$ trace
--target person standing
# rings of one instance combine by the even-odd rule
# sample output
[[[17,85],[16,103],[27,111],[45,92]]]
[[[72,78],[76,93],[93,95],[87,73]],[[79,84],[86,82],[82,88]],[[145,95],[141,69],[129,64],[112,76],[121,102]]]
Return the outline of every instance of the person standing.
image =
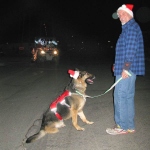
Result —
[[[113,68],[115,78],[116,81],[120,78],[122,77],[122,80],[115,86],[114,95],[114,116],[115,122],[116,124],[114,128],[107,128],[106,131],[108,134],[115,135],[121,134],[134,133],[135,131],[135,124],[134,120],[135,114],[134,106],[135,86],[136,76],[139,75],[145,75],[145,63],[144,50],[143,37],[142,32],[138,24],[134,19],[133,12],[132,10],[134,6],[133,4],[125,4],[118,8],[117,13],[118,16],[122,25],[122,31],[120,35],[116,44],[116,48],[115,61]],[[131,76],[128,75],[130,74]]]

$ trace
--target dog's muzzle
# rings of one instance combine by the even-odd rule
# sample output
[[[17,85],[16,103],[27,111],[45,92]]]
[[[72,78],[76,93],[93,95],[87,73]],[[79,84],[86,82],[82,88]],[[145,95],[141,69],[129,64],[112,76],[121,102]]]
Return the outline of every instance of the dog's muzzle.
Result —
[[[95,77],[94,75],[89,77],[84,81],[88,84],[93,84],[94,83],[93,79],[94,81]]]

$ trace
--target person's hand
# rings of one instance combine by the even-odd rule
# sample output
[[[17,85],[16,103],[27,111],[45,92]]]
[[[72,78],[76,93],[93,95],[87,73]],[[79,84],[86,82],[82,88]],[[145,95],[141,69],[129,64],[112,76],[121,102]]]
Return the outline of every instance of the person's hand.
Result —
[[[127,72],[127,70],[123,70],[121,75],[123,79],[130,77],[129,76]]]

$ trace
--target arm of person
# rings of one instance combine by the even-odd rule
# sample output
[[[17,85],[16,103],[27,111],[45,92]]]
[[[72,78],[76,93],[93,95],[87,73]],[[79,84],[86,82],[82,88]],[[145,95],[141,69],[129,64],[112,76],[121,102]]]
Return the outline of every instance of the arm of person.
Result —
[[[136,51],[137,41],[138,43],[136,36],[137,38],[137,32],[134,28],[130,28],[127,33],[126,39],[125,43],[126,41],[126,46],[125,61],[123,66],[122,77],[122,78],[126,78],[130,76],[126,73],[130,70],[131,63],[132,64],[134,57],[136,57]]]

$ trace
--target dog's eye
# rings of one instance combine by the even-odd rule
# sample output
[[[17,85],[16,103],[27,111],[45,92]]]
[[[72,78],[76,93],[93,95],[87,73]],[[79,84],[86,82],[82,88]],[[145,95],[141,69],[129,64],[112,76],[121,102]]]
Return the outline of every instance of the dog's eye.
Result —
[[[79,77],[82,77],[82,74],[80,72]]]
[[[79,76],[82,77],[84,77],[82,76],[89,74],[87,72],[83,71],[84,72],[80,72]]]

